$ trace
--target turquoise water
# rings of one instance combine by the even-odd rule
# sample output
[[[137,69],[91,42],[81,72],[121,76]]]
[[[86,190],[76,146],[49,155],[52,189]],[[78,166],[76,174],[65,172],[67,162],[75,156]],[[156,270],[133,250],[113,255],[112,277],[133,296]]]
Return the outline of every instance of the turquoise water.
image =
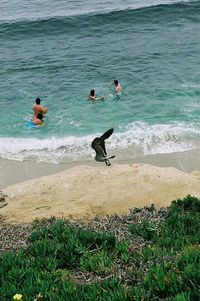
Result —
[[[61,0],[55,1],[46,0],[42,1],[4,0],[0,5],[0,36],[1,40],[0,55],[0,108],[1,112],[0,127],[0,157],[11,159],[28,160],[48,162],[60,162],[90,160],[94,154],[90,146],[92,139],[113,126],[115,131],[108,143],[109,152],[119,155],[123,151],[123,157],[127,160],[137,155],[182,152],[187,150],[200,149],[200,73],[199,64],[200,42],[200,1],[138,1],[117,1],[113,2],[104,0],[68,1]],[[48,107],[49,111],[43,126],[31,128],[26,124],[32,117],[32,106],[38,96],[42,98],[42,104]],[[98,96],[105,95],[105,101],[92,102],[87,99],[90,89],[95,89]],[[116,95],[113,88],[107,85],[114,79],[118,79],[123,87],[121,95]]]

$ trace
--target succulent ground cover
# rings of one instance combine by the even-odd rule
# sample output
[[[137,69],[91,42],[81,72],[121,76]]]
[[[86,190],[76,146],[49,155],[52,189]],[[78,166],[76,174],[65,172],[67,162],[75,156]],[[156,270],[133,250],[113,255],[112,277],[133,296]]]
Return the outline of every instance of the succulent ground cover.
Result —
[[[2,225],[0,237],[0,301],[14,300],[41,301],[87,300],[112,301],[148,301],[152,300],[185,301],[195,301],[200,300],[200,200],[190,195],[182,200],[173,201],[169,208],[156,209],[153,205],[149,207],[131,209],[129,215],[107,217],[103,219],[95,219],[88,224],[74,223],[53,218],[42,221],[36,221],[32,224],[15,227]]]

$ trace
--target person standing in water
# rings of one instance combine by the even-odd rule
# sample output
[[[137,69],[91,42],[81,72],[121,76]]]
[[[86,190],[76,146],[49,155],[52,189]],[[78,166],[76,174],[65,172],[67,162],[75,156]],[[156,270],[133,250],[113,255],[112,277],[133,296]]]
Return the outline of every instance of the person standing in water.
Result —
[[[114,80],[110,83],[111,84],[109,85],[114,84],[115,88],[115,92],[117,93],[121,92],[122,88],[119,82],[117,81],[119,80],[114,79],[116,80]]]
[[[88,99],[94,101],[99,100],[97,99],[103,100],[106,98],[104,97],[97,97],[96,94],[95,90],[93,88],[90,92],[90,96],[89,94]]]
[[[43,107],[40,103],[41,103],[41,101],[39,97],[35,100],[36,103],[32,108],[34,112],[34,114],[32,118],[32,122],[36,125],[41,125],[43,121],[44,114],[46,114],[48,110],[48,108],[47,107]]]

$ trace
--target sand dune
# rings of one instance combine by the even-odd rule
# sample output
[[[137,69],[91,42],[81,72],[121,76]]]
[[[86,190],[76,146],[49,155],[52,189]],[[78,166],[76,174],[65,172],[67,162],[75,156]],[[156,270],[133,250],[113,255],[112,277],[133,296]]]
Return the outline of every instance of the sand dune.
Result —
[[[7,187],[2,191],[7,195],[6,202],[8,204],[0,209],[0,214],[5,223],[17,224],[30,222],[36,218],[42,218],[54,216],[68,218],[72,220],[80,219],[86,221],[97,216],[101,217],[107,215],[128,213],[130,208],[141,207],[154,203],[156,207],[161,207],[170,205],[171,201],[178,198],[182,198],[189,194],[200,197],[200,172],[185,173],[174,168],[163,168],[145,164],[131,164],[121,165],[115,164],[109,167],[103,166],[96,167],[90,166],[78,166],[59,173],[30,180]]]

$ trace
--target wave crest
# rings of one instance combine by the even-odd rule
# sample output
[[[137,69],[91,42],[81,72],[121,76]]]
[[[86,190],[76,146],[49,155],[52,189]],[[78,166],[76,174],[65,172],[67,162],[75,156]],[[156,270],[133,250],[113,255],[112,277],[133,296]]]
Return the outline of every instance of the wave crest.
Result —
[[[105,8],[96,6],[93,5],[91,9],[87,9],[81,10],[81,6],[77,11],[71,10],[50,11],[48,13],[38,14],[38,10],[36,13],[23,13],[20,18],[20,13],[13,16],[11,15],[8,19],[9,14],[6,12],[4,17],[2,16],[0,20],[0,32],[11,35],[22,34],[30,35],[31,34],[43,34],[47,32],[51,34],[57,31],[65,33],[75,30],[80,30],[90,28],[94,26],[108,25],[114,22],[132,22],[134,17],[134,22],[151,22],[151,19],[155,17],[155,13],[171,16],[172,13],[174,18],[177,13],[179,18],[181,15],[188,16],[191,12],[198,15],[200,5],[199,1],[194,1],[164,0],[154,0],[150,1],[135,1],[134,3],[115,6],[105,5]]]

